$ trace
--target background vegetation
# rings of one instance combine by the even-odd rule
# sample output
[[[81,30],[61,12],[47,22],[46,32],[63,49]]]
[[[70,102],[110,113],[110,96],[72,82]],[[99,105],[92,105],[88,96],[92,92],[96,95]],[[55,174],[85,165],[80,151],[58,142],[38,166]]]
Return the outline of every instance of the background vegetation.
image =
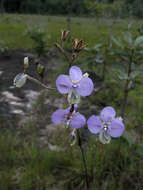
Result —
[[[125,116],[125,123],[126,129],[123,137],[116,139],[112,139],[111,143],[107,145],[101,145],[97,140],[97,136],[89,134],[85,127],[85,131],[80,130],[83,140],[83,145],[86,155],[88,175],[90,190],[142,190],[143,184],[143,103],[142,98],[143,94],[142,67],[143,54],[141,45],[136,51],[132,70],[137,72],[128,80],[126,73],[132,46],[136,38],[143,35],[142,20],[135,18],[118,19],[128,16],[136,16],[140,18],[143,16],[141,11],[142,1],[116,1],[72,1],[72,14],[75,16],[71,18],[71,40],[65,44],[65,48],[70,55],[73,38],[83,39],[88,47],[82,52],[75,64],[79,65],[84,71],[89,73],[94,82],[96,88],[103,87],[98,92],[94,92],[91,96],[81,101],[80,106],[80,110],[87,118],[92,114],[99,114],[99,110],[106,106],[111,105],[117,110],[118,117],[121,113],[121,107],[124,95],[124,85],[127,81],[131,81]],[[0,116],[0,190],[86,190],[85,177],[80,151],[77,145],[71,147],[69,140],[69,132],[62,126],[56,127],[52,126],[53,131],[45,130],[47,125],[50,127],[50,114],[58,107],[61,102],[61,97],[57,92],[41,91],[40,95],[34,103],[30,112],[27,111],[28,118],[21,128],[18,127],[19,117],[12,122],[7,123],[8,118],[4,119]],[[42,58],[46,57],[46,69],[45,81],[54,86],[56,78],[59,74],[68,72],[68,66],[66,60],[56,49],[54,45],[55,42],[60,42],[61,29],[66,29],[68,25],[66,16],[50,16],[15,14],[2,14],[0,17],[0,51],[2,56],[10,62],[9,67],[16,69],[15,62],[11,63],[11,59],[9,52],[15,52],[19,50],[26,51]],[[8,12],[27,13],[54,14],[67,14],[69,11],[67,7],[69,2],[65,1],[44,1],[40,0],[32,1],[13,1],[4,0],[4,10]],[[4,86],[7,86],[6,81],[13,81],[13,76],[17,71],[11,76],[7,67],[8,76],[5,80]],[[81,18],[74,15],[85,15],[96,16],[96,18]],[[20,73],[23,67],[23,62],[19,63]],[[30,74],[34,75],[33,65]],[[132,43],[130,40],[129,33],[132,35]],[[18,89],[20,96],[23,92]],[[105,64],[107,67],[103,73]],[[48,99],[48,104],[44,103]],[[80,7],[76,6],[79,2]],[[114,15],[117,19],[113,19]],[[55,101],[59,102],[55,105]],[[41,133],[44,134],[44,139]]]
[[[130,16],[135,16],[139,18],[143,18],[143,14],[142,10],[143,8],[143,4],[142,0],[61,0],[34,0],[36,1],[30,0],[22,0],[24,1],[16,0],[12,0],[14,1],[8,0],[1,0],[0,7],[1,12],[18,13],[28,13],[49,14],[64,14],[64,15],[70,12],[70,14],[75,15],[86,15],[91,16],[89,15],[101,16],[105,16],[120,17],[122,18]]]

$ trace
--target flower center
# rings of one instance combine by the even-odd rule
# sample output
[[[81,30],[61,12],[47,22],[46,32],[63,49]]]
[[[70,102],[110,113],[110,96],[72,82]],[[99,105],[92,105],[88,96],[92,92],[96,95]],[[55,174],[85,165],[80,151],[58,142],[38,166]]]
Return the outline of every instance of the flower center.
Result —
[[[105,131],[108,129],[111,124],[111,122],[103,122],[102,124],[104,128]]]
[[[78,85],[76,84],[80,82],[77,80],[76,81],[72,80],[73,86],[75,89]]]
[[[68,126],[72,118],[72,115],[65,115],[66,121],[66,125]]]

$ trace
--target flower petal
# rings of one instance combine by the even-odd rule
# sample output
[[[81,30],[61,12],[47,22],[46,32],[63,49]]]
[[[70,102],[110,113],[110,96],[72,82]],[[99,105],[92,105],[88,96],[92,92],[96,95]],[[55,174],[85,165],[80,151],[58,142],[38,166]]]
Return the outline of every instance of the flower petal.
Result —
[[[59,92],[63,94],[65,94],[69,92],[72,88],[72,83],[68,75],[61,75],[57,78],[56,83],[56,85]]]
[[[96,134],[100,132],[103,128],[101,120],[99,116],[92,115],[88,120],[87,122],[88,128],[90,132]]]
[[[72,66],[69,71],[69,73],[71,80],[77,82],[75,81],[80,81],[82,78],[82,72],[80,68],[76,66]]]
[[[82,114],[78,113],[74,113],[76,114],[73,114],[73,116],[71,120],[70,125],[72,128],[79,128],[83,127],[86,123],[86,119],[85,118]]]
[[[109,133],[109,135],[116,138],[116,137],[120,137],[122,134],[125,128],[125,127],[122,121],[118,119],[113,119],[111,124],[110,127],[107,132]]]
[[[51,116],[51,120],[55,125],[59,125],[64,122],[66,121],[65,114],[65,110],[59,109],[55,111]]]
[[[84,96],[89,96],[92,92],[94,88],[94,87],[93,83],[91,79],[87,77],[83,78],[82,78],[79,84],[75,89],[79,95]]]
[[[116,113],[114,109],[115,108],[113,108],[109,106],[106,107],[101,111],[100,116],[102,121],[109,122],[115,117]]]

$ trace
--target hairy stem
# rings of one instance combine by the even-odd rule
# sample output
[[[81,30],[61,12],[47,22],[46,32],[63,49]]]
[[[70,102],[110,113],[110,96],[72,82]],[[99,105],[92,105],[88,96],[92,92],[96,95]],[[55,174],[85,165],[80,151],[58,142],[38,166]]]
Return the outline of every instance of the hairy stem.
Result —
[[[28,75],[27,74],[27,78],[32,81],[47,89],[52,90],[56,90],[56,88],[49,87],[44,84],[38,80]]]

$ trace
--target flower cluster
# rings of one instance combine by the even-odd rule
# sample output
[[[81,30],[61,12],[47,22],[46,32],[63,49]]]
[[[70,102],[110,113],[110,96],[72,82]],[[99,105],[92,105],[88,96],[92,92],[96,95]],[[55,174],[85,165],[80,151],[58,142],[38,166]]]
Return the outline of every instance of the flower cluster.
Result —
[[[64,110],[63,109],[59,109],[54,112],[51,117],[52,122],[56,125],[61,125],[59,124],[65,123],[66,127],[71,126],[74,130],[85,126],[86,124],[86,120],[84,116],[78,112],[77,111],[77,103],[79,103],[80,97],[81,96],[86,97],[84,96],[88,96],[93,92],[94,86],[92,80],[89,78],[87,73],[83,75],[81,70],[80,68],[76,66],[72,66],[69,71],[69,75],[65,75],[63,74],[58,77],[56,81],[56,86],[58,90],[61,94],[68,94],[68,100],[71,106],[68,108]],[[120,118],[115,118],[116,114],[115,109],[109,106],[104,108],[101,112],[99,116],[92,115],[87,121],[87,125],[90,132],[94,134],[99,134],[99,139],[103,144],[108,143],[110,142],[111,138],[112,137],[116,138],[121,136],[125,128],[124,124]]]

